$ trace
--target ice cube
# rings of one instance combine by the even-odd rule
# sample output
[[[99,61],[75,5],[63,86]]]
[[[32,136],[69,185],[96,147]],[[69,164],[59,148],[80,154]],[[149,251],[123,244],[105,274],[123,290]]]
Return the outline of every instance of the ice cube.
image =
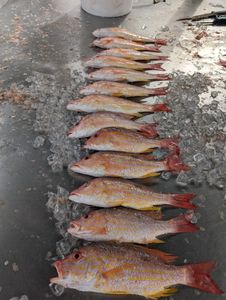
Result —
[[[56,283],[50,283],[49,286],[51,291],[54,296],[59,297],[63,294],[65,289],[64,288],[63,286],[55,284]]]
[[[45,139],[43,136],[37,136],[34,141],[33,144],[33,148],[37,149],[44,145]]]
[[[172,174],[171,172],[162,172],[161,177],[163,179],[166,181],[167,181],[171,178]]]
[[[188,182],[188,178],[187,174],[183,171],[181,171],[178,175],[176,179],[176,183],[178,186],[182,186],[183,187],[187,186]]]

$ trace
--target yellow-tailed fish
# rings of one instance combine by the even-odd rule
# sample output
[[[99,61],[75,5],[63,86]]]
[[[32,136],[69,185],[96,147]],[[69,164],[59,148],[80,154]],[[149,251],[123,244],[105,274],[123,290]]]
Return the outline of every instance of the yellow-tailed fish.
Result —
[[[109,243],[98,243],[85,246],[80,248],[64,259],[57,261],[53,264],[57,271],[58,277],[51,278],[50,282],[64,286],[66,288],[70,288],[85,292],[95,292],[100,293],[125,295],[132,294],[146,297],[152,299],[157,299],[161,297],[167,297],[177,292],[176,285],[186,285],[214,294],[221,294],[223,293],[209,275],[215,266],[215,262],[209,262],[197,264],[189,264],[181,266],[175,266],[169,263],[177,258],[156,249],[150,249],[142,246],[113,244]]]
[[[140,82],[159,81],[170,80],[170,79],[169,75],[159,74],[151,74],[134,70],[119,68],[103,68],[101,69],[87,74],[87,78],[90,80],[99,81],[104,80],[108,81],[125,82]]]
[[[154,70],[163,71],[165,70],[161,67],[162,63],[154,64],[143,63],[134,61],[128,59],[110,56],[98,56],[98,55],[86,61],[85,65],[86,67],[97,68],[113,67],[130,69],[135,70]]]
[[[93,206],[102,207],[107,208],[120,206],[127,207],[139,210],[153,210],[160,207],[164,205],[188,209],[194,209],[197,207],[190,202],[196,195],[191,193],[185,194],[167,194],[159,193],[154,191],[149,187],[129,181],[130,180],[111,178],[97,178],[89,181],[81,186],[70,193],[69,199],[77,203],[81,203]]]
[[[134,97],[145,96],[145,97],[149,96],[166,95],[167,93],[167,88],[163,87],[159,88],[147,88],[136,86],[129,84],[116,82],[104,81],[100,81],[89,85],[84,88],[80,91],[81,94],[86,96],[94,94],[106,95],[120,97]]]
[[[130,119],[134,116],[122,114],[107,112],[99,112],[90,114],[83,117],[78,124],[70,129],[67,134],[71,138],[80,138],[89,137],[93,135],[101,129],[105,128],[114,127],[124,128],[128,129],[137,130],[145,133],[148,135],[153,137],[158,135],[155,124],[138,123]]]
[[[148,51],[139,51],[131,49],[117,48],[111,48],[113,49],[104,50],[98,53],[99,56],[103,56],[101,55],[107,56],[111,56],[124,58],[133,60],[142,61],[162,60],[168,60],[168,56],[156,55]]]
[[[152,43],[156,44],[165,45],[167,44],[167,40],[163,39],[152,38],[139,35],[132,33],[127,30],[123,28],[113,27],[109,27],[111,28],[104,28],[96,29],[93,33],[94,36],[98,38],[111,37],[118,37],[138,42],[147,43]]]
[[[177,155],[171,155],[166,159],[162,161],[153,161],[151,156],[138,155],[132,154],[113,152],[98,152],[88,156],[77,162],[71,165],[70,168],[73,172],[88,175],[95,177],[119,177],[128,179],[145,178],[159,175],[160,172],[165,171],[171,171],[175,172],[186,171],[190,168],[182,163]]]
[[[67,110],[86,112],[88,113],[102,111],[126,114],[136,116],[141,116],[141,113],[148,112],[155,112],[162,111],[169,112],[170,110],[166,104],[157,104],[149,105],[136,102],[121,98],[114,97],[110,96],[98,95],[91,95],[83,98],[71,101],[67,106]]]
[[[141,51],[160,52],[161,52],[159,47],[143,45],[143,44],[127,40],[121,38],[111,37],[107,37],[105,38],[97,39],[91,44],[94,46],[105,49],[117,48],[121,48],[137,50]]]
[[[175,153],[179,154],[178,140],[174,138],[162,139],[152,139],[145,136],[135,131],[118,128],[107,128],[101,130],[85,142],[85,148],[92,150],[105,151],[117,151],[133,153],[140,153],[149,152],[155,148],[164,148],[168,149],[171,153]]]
[[[197,226],[192,224],[186,217],[184,214],[167,221],[161,220],[155,220],[152,216],[152,211],[144,212],[146,211],[139,211],[127,208],[108,208],[92,211],[86,215],[71,221],[70,225],[67,231],[75,237],[89,241],[109,241],[123,243],[150,244],[148,243],[161,243],[163,242],[159,237],[171,234],[186,232],[195,232],[199,230]]]

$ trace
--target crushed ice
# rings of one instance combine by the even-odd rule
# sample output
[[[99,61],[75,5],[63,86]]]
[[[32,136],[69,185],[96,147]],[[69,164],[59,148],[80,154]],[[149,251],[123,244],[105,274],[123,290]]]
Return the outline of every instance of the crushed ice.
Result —
[[[210,81],[206,76],[198,73],[191,75],[186,75],[182,73],[176,73],[170,85],[167,97],[172,113],[159,113],[154,115],[154,119],[158,124],[158,130],[162,138],[168,137],[179,136],[180,140],[180,145],[182,160],[192,168],[188,173],[180,172],[177,177],[176,181],[177,185],[184,187],[189,184],[200,185],[206,180],[210,186],[220,189],[226,189],[226,184],[225,180],[226,176],[226,113],[219,109],[218,105],[218,101],[214,100],[208,105],[199,106],[200,100],[199,95],[207,91]]]

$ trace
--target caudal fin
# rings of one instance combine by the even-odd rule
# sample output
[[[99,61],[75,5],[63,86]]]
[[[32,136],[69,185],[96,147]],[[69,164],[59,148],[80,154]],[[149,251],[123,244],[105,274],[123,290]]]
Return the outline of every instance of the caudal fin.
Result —
[[[161,52],[160,48],[158,47],[150,46],[146,46],[146,50],[147,50],[151,52]]]
[[[189,222],[184,215],[181,215],[177,217],[172,219],[169,221],[173,226],[173,231],[174,233],[191,232],[195,232],[199,230],[199,228],[195,225]]]
[[[178,155],[170,155],[166,160],[166,170],[171,171],[177,172],[184,171],[188,171],[190,169],[189,166],[186,165],[182,163]]]
[[[167,148],[171,154],[171,155],[174,154],[179,155],[180,153],[180,149],[178,143],[178,138],[170,138],[166,139],[162,139],[160,142],[161,147],[163,148]]]
[[[153,123],[152,124],[148,124],[142,125],[141,124],[140,131],[145,133],[146,135],[150,137],[154,137],[158,136],[157,128],[156,127],[157,125]]]
[[[165,39],[155,39],[155,43],[161,45],[167,45],[167,40]]]
[[[171,112],[171,109],[165,104],[155,104],[151,106],[150,107],[150,111],[155,112],[160,112],[158,111],[167,112]]]
[[[215,262],[211,261],[208,262],[196,264],[191,264],[183,267],[186,269],[186,274],[187,274],[186,278],[186,282],[185,284],[191,287],[199,289],[206,292],[219,295],[224,293],[217,285],[211,277],[210,274],[214,268],[215,266]]]
[[[195,209],[196,207],[197,206],[189,202],[196,196],[196,195],[192,193],[189,194],[178,194],[172,195],[170,203],[170,205],[181,208],[190,209]]]
[[[163,69],[162,67],[162,63],[157,63],[159,64],[150,64],[146,65],[148,66],[148,69],[153,70],[165,71],[164,67]]]
[[[163,88],[160,88],[146,89],[149,90],[149,95],[157,96],[160,95],[166,95],[167,93],[167,88],[161,87]]]

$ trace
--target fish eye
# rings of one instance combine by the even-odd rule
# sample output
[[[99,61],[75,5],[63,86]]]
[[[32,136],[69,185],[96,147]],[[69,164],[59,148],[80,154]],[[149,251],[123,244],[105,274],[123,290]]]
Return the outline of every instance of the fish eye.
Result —
[[[83,159],[88,160],[90,158],[87,156]]]
[[[81,254],[78,253],[74,254],[74,258],[77,259],[81,258],[80,257],[80,255]]]
[[[86,215],[84,217],[85,219],[89,219],[87,218],[90,216]]]

